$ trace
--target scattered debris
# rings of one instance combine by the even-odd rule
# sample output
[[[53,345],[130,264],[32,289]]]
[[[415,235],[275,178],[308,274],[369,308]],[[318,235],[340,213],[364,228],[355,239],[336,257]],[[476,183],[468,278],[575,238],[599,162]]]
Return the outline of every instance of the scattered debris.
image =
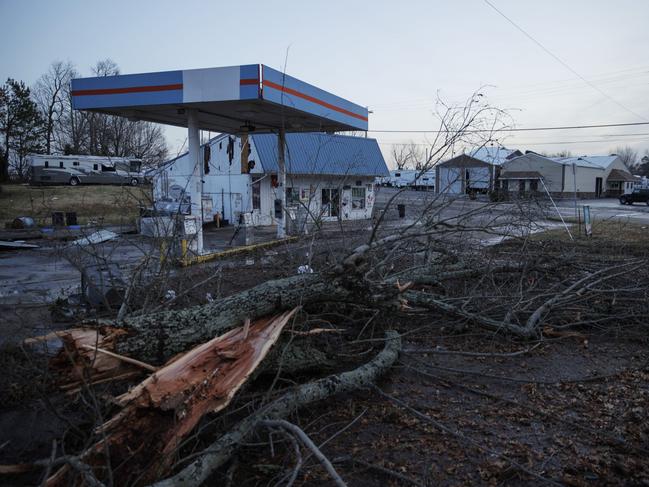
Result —
[[[95,307],[114,308],[122,302],[126,288],[126,284],[118,265],[113,263],[88,265],[81,271],[81,288],[83,297],[88,304]]]
[[[33,228],[35,225],[33,218],[24,216],[18,217],[14,219],[11,225],[11,229],[26,229]]]
[[[120,236],[116,233],[108,230],[100,230],[89,235],[76,240],[71,243],[73,245],[84,246],[93,245],[117,239]]]
[[[303,274],[312,273],[314,272],[312,268],[308,265],[302,265],[298,267],[297,272],[299,274]]]
[[[32,249],[39,248],[39,245],[25,243],[24,241],[0,241],[0,250],[28,249]]]

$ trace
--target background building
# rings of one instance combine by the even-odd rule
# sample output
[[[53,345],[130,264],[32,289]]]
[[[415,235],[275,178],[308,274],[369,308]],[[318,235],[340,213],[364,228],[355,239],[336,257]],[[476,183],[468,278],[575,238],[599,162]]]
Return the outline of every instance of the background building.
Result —
[[[546,192],[541,181],[552,195],[561,197],[572,196],[575,192],[580,197],[588,198],[592,197],[615,196],[633,190],[634,179],[618,156],[593,156],[550,158],[531,152],[525,154],[509,160],[503,164],[500,176],[500,188],[506,192],[522,194],[539,191]]]
[[[443,162],[436,165],[436,192],[457,195],[473,192],[484,193],[493,189],[500,173],[500,168],[506,161],[523,154],[519,151],[500,147],[481,147]]]

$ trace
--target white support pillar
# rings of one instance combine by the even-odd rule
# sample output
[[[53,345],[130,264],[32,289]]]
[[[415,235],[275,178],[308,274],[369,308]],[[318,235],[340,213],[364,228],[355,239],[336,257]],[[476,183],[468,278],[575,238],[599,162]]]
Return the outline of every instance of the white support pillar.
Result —
[[[277,238],[284,238],[286,235],[286,220],[287,216],[286,207],[286,179],[285,156],[285,131],[283,128],[279,130],[278,139],[278,182],[279,198],[281,202],[281,218],[277,219]]]
[[[196,109],[187,109],[188,123],[188,156],[193,169],[187,189],[191,200],[191,214],[196,217],[197,229],[197,233],[194,240],[195,244],[190,246],[199,256],[203,253],[202,211],[202,194],[203,164],[200,158],[200,133],[198,125],[198,114]]]

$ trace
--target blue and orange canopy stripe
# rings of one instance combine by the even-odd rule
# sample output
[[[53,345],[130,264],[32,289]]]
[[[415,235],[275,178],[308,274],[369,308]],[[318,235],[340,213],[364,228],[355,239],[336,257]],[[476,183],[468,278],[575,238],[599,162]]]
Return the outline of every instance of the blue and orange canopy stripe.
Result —
[[[367,130],[367,109],[281,72],[260,64],[239,66],[75,79],[71,82],[74,109],[100,111],[126,116],[135,116],[154,121],[183,125],[183,121],[169,110],[172,106],[178,114],[184,106],[200,109],[205,115],[205,120],[212,116],[211,124],[227,126],[226,120],[236,119],[238,112],[244,112],[251,123],[259,123],[262,128],[268,126],[279,126],[280,116],[301,122],[308,127],[322,126],[325,130]],[[243,102],[257,102],[256,111]],[[285,111],[279,111],[272,106],[285,107]],[[261,113],[259,120],[255,119],[255,113]]]

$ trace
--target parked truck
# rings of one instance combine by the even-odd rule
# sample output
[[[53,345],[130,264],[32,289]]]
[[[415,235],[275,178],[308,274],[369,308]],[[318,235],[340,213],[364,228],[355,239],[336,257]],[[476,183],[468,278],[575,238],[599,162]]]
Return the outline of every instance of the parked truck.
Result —
[[[136,186],[145,182],[144,174],[142,170],[142,160],[133,158],[89,156],[83,155],[37,155],[29,155],[29,176],[30,184],[39,185],[68,184],[72,186],[83,184],[117,184],[122,185],[126,184]]]

